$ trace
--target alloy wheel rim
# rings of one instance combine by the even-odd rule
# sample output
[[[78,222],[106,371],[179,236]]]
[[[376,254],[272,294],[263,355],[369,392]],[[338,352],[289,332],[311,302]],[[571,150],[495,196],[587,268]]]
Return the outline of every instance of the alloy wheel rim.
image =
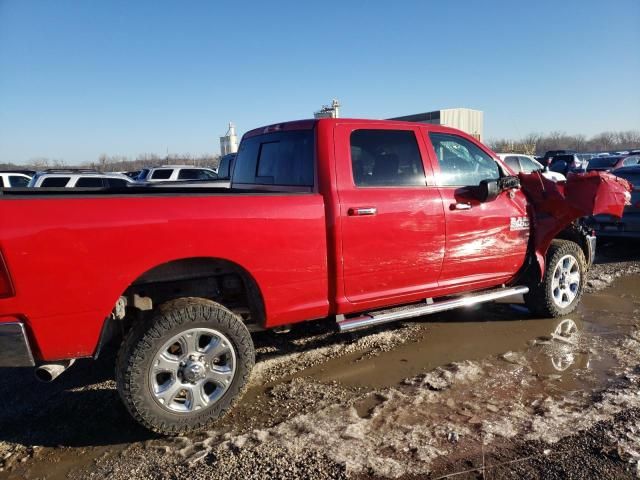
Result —
[[[551,291],[554,302],[559,308],[565,308],[569,306],[577,296],[580,285],[580,269],[577,259],[572,255],[564,255],[558,262],[553,270],[551,286]]]
[[[149,372],[149,385],[154,399],[161,407],[174,413],[190,413],[210,407],[220,400],[220,399],[229,388],[236,374],[237,365],[235,349],[227,337],[217,330],[208,328],[191,328],[171,337],[155,354]]]

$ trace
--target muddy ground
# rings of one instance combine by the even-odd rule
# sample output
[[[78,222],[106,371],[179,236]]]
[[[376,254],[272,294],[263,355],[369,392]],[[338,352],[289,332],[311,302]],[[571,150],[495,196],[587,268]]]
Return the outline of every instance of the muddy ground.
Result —
[[[287,335],[268,333],[256,335],[257,363],[250,387],[241,404],[211,432],[183,438],[159,438],[134,424],[119,401],[112,375],[112,356],[104,355],[98,362],[79,361],[53,384],[37,384],[30,369],[0,369],[0,478],[19,479],[232,478],[601,478],[635,478],[640,472],[640,249],[629,242],[603,245],[590,275],[588,292],[576,314],[564,319],[535,319],[521,305],[505,303],[449,312],[366,332],[337,335],[321,323],[303,324]]]

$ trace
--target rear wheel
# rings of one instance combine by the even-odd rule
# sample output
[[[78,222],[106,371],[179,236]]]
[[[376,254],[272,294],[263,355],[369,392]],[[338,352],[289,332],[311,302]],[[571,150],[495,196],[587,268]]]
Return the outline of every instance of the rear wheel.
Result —
[[[576,243],[565,240],[554,240],[549,249],[547,255],[545,272],[542,281],[538,284],[530,287],[530,292],[525,295],[525,302],[528,308],[535,314],[546,317],[556,317],[568,314],[575,310],[581,299],[586,279],[586,263],[582,249]]]
[[[183,298],[163,304],[151,320],[133,328],[121,348],[117,361],[116,376],[119,392],[126,407],[135,419],[150,430],[164,434],[182,434],[205,429],[217,419],[224,415],[241,395],[247,383],[254,361],[255,354],[250,334],[240,318],[221,305],[209,300],[198,298]]]

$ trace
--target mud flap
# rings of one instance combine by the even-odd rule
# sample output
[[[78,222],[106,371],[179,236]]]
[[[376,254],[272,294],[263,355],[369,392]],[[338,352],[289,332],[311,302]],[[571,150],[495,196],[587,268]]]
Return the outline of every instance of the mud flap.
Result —
[[[519,173],[522,190],[528,198],[530,207],[530,217],[533,223],[533,241],[536,259],[540,270],[540,277],[544,273],[546,253],[553,239],[564,229],[577,219],[588,215],[607,214],[621,218],[625,206],[630,202],[632,187],[628,181],[605,172],[593,172],[582,174],[570,174],[566,182],[555,182],[546,178],[539,172],[527,174]]]

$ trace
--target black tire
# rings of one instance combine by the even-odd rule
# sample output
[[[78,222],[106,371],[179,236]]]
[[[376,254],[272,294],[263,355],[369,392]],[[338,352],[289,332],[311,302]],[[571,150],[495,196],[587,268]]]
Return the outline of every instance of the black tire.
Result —
[[[120,349],[116,363],[116,379],[118,391],[127,409],[137,422],[152,431],[166,435],[180,435],[203,430],[225,414],[244,393],[255,359],[255,352],[250,333],[240,318],[221,305],[207,299],[187,297],[174,300],[161,305],[150,319],[134,326],[128,334]],[[235,373],[227,388],[219,399],[207,407],[189,412],[173,412],[159,404],[152,391],[150,373],[155,356],[166,343],[176,335],[195,328],[213,329],[224,335],[233,346]]]
[[[538,316],[547,317],[557,317],[569,314],[575,310],[581,299],[586,281],[586,262],[583,251],[578,244],[567,240],[553,240],[547,254],[545,272],[541,282],[535,285],[529,285],[530,291],[524,297],[525,303],[531,312]],[[575,292],[575,296],[566,306],[558,300],[558,290],[554,288],[554,274],[561,260],[568,257],[575,259],[579,275],[579,283]]]

